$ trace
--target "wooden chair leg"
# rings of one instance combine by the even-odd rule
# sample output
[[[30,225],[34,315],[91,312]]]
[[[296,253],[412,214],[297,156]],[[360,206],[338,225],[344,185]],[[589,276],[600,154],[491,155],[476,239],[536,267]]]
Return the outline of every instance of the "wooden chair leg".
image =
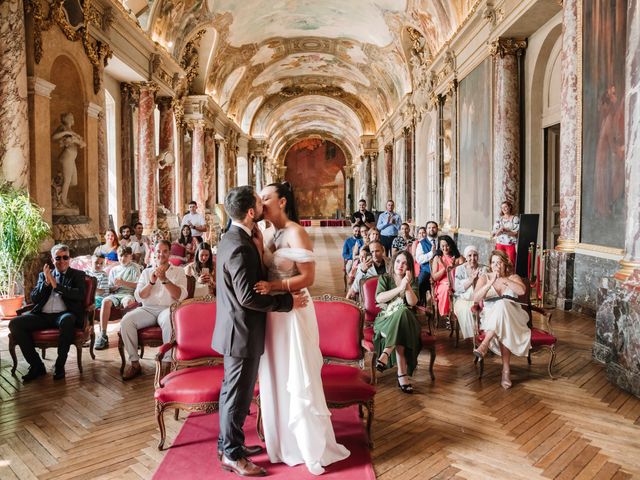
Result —
[[[13,337],[10,333],[8,337],[9,341],[9,350],[11,358],[12,358],[13,364],[11,372],[12,375],[15,376],[15,372],[17,368],[17,364],[16,347]]]
[[[90,355],[93,360],[95,360],[94,346],[95,342],[95,332],[92,328],[90,339]]]
[[[174,412],[174,419],[176,422],[179,418],[179,410],[177,407]]]
[[[436,358],[436,350],[435,346],[431,348],[430,353],[430,363],[429,368],[430,376],[432,381],[435,381],[435,376],[433,370],[434,365]]]
[[[529,351],[527,358],[528,365],[531,365],[532,363],[531,357],[531,353]]]
[[[482,378],[484,369],[484,359],[479,359],[479,368],[480,366],[479,379],[481,379]],[[477,356],[476,359],[477,360],[478,360]]]
[[[166,429],[163,415],[164,409],[164,405],[156,400],[156,416],[160,431],[160,440],[158,444],[158,450],[163,450],[164,443],[166,438]]]
[[[550,377],[550,378],[555,380],[555,378],[552,374],[552,369],[555,361],[556,355],[555,349],[555,345],[550,348],[550,357],[548,365],[548,373]]]
[[[365,405],[368,413],[367,418],[366,428],[368,437],[368,444],[370,449],[373,449],[374,444],[373,443],[372,434],[371,429],[372,431],[372,426],[374,414],[374,401],[373,399],[366,404]]]
[[[46,348],[41,348],[41,353],[42,359],[46,359]]]
[[[119,342],[118,343],[118,349],[121,359],[121,363],[120,372],[121,376],[124,372],[125,367],[126,363],[125,357],[124,346],[122,338],[120,333],[118,333]]]
[[[82,362],[82,343],[78,343],[74,346],[76,346],[77,356],[77,362],[78,368],[80,373],[83,373]]]

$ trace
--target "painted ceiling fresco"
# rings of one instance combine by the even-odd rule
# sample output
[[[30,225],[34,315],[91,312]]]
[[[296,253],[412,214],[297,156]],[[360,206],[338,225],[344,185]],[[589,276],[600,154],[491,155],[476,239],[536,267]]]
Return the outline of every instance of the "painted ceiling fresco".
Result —
[[[196,84],[202,93],[211,94],[225,112],[249,135],[269,139],[272,144],[286,144],[294,133],[303,137],[308,131],[323,132],[356,149],[349,153],[356,155],[359,142],[356,135],[373,134],[413,88],[410,61],[411,42],[406,33],[409,27],[422,34],[426,53],[432,57],[439,52],[480,0],[156,0],[152,2],[147,29],[151,35],[180,61],[184,58],[186,44],[197,38],[200,62]]]

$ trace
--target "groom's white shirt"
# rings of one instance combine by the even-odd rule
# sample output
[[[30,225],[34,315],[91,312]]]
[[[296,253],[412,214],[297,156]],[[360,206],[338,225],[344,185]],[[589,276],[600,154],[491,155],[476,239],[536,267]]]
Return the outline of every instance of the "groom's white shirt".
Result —
[[[240,228],[246,232],[251,238],[252,236],[252,231],[244,225],[238,222],[232,221],[231,225],[234,225]]]

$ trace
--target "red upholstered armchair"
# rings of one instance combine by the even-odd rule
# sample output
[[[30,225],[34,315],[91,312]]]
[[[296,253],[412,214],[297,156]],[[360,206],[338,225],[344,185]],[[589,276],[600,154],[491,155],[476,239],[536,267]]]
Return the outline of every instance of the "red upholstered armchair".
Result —
[[[161,346],[163,344],[161,328],[157,325],[146,327],[138,330],[138,346],[140,350],[140,358],[143,358],[145,347],[150,347],[152,348]],[[121,364],[120,373],[123,374],[126,364],[124,345],[120,332],[118,332],[118,348],[121,359]],[[193,298],[195,287],[195,278],[187,275],[187,299]],[[123,310],[121,318],[128,312],[141,305],[137,303]]]
[[[373,345],[374,330],[373,326],[377,315],[380,311],[375,299],[378,281],[378,277],[370,277],[362,280],[360,284],[360,300],[364,309],[364,322],[362,346],[369,352],[374,352],[374,343]],[[430,351],[430,361],[429,370],[431,379],[435,380],[433,369],[436,357],[436,337],[432,334],[429,326],[421,329],[421,339],[422,347]]]
[[[167,408],[175,408],[175,419],[180,409],[192,412],[201,412],[212,413],[217,411],[224,371],[222,355],[211,348],[211,341],[216,321],[216,301],[211,295],[203,298],[185,300],[171,307],[171,317],[173,328],[172,341],[161,346],[156,357],[155,393],[154,394],[156,415],[161,435],[158,450],[163,448],[166,436],[163,413]],[[172,356],[171,373],[160,379],[162,358],[173,347]]]
[[[95,339],[95,335],[93,326],[95,310],[95,295],[97,283],[96,278],[86,275],[85,280],[84,316],[82,328],[76,329],[73,344],[76,346],[78,370],[82,373],[82,352],[83,344],[90,340],[90,356],[95,360],[95,355],[93,349]],[[33,340],[36,348],[41,348],[42,352],[42,357],[45,358],[47,348],[57,348],[59,337],[59,331],[56,327],[55,329],[46,329],[33,332]],[[14,375],[17,367],[16,344],[11,334],[9,334],[9,350],[13,361],[13,365],[11,373]],[[28,305],[19,311],[20,314],[30,311],[34,305]]]
[[[549,352],[549,359],[547,370],[550,378],[555,379],[552,373],[553,364],[555,363],[557,338],[553,334],[551,327],[551,319],[552,313],[544,309],[531,304],[531,289],[530,284],[527,279],[522,279],[525,285],[525,293],[518,297],[518,302],[523,309],[527,312],[529,318],[528,325],[531,330],[531,348],[527,357],[528,364],[532,365],[531,355],[540,352]],[[474,305],[473,310],[476,321],[477,334],[474,337],[474,349],[484,340],[484,332],[480,327],[480,314],[483,308],[483,303]],[[541,328],[537,328],[533,326],[533,312],[540,314]],[[484,367],[484,360],[480,358],[480,365],[479,378],[482,378]],[[478,363],[479,359],[475,357],[474,364]]]

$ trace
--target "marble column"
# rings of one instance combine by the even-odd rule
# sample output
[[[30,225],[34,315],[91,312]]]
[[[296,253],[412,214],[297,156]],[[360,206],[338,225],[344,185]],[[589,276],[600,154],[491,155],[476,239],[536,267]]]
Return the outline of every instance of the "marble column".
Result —
[[[625,71],[625,183],[626,207],[625,254],[621,262],[621,267],[615,276],[619,279],[626,280],[636,270],[636,282],[640,280],[640,217],[640,2],[636,0],[630,0],[628,4],[627,25],[627,47]]]
[[[98,114],[98,177],[98,199],[99,231],[104,232],[109,226],[109,180],[108,161],[107,144],[106,121],[105,109],[103,102],[102,109]]]
[[[6,181],[19,188],[29,188],[29,128],[28,105],[27,69],[26,65],[24,9],[22,0],[9,0],[0,3],[0,17],[3,21],[0,30],[0,184]]]
[[[384,171],[386,176],[385,183],[386,191],[386,195],[387,199],[383,201],[386,207],[386,201],[389,199],[393,199],[393,143],[385,145],[384,150],[385,155],[384,158]],[[384,210],[384,206],[380,207]]]
[[[264,164],[262,155],[259,154],[255,156],[254,166],[255,164],[255,183],[256,191],[261,191],[264,186],[264,172],[263,174]]]
[[[205,158],[207,182],[206,189],[207,187],[207,206],[212,212],[214,211],[217,198],[216,162],[215,139],[215,132],[210,129],[205,129]]]
[[[575,248],[578,241],[578,232],[576,228],[578,188],[577,187],[577,176],[579,131],[578,126],[578,82],[577,78],[578,66],[578,33],[577,0],[563,0],[563,22],[561,64],[561,115],[559,184],[560,192],[560,235],[554,251],[550,252],[547,270],[545,274],[547,285],[546,289],[549,303],[560,309],[572,309],[575,256]]]
[[[138,174],[138,201],[139,221],[144,225],[144,234],[149,235],[157,226],[157,221],[156,172],[157,168],[155,150],[155,125],[154,118],[156,85],[150,82],[139,83],[138,124],[137,132],[138,144],[138,156],[137,160]]]
[[[491,53],[494,59],[493,65],[494,71],[493,132],[494,153],[493,164],[493,219],[498,217],[502,202],[510,201],[517,212],[519,204],[520,164],[520,100],[519,77],[519,58],[526,47],[526,41],[509,38],[500,38],[491,44]]]
[[[138,104],[139,92],[138,87],[125,83],[120,84],[121,100],[121,143],[120,147],[121,153],[121,178],[122,196],[121,203],[122,207],[121,217],[126,225],[132,221],[131,214],[134,209],[134,162],[133,141],[135,133],[133,130],[133,112],[134,106]]]
[[[222,139],[218,138],[216,141],[216,146],[218,150],[217,179],[218,203],[223,203],[227,192],[227,182],[226,178],[227,174],[227,161],[226,142]]]
[[[207,196],[206,177],[205,142],[204,121],[200,120],[195,120],[192,125],[192,190],[192,199],[197,202],[199,213],[204,215],[206,207]]]
[[[168,152],[175,156],[175,149],[174,128],[175,120],[172,102],[174,100],[170,97],[159,97],[157,101],[159,112],[159,153]],[[172,212],[176,212],[175,203],[175,161],[174,164],[164,166],[159,172],[159,203]]]
[[[376,207],[377,199],[377,190],[378,182],[377,178],[378,176],[377,172],[377,168],[379,152],[374,152],[371,156],[371,192],[371,202],[368,206],[368,209],[373,211]]]
[[[371,171],[372,163],[371,154],[365,154],[363,157],[363,175],[361,180],[363,187],[363,198],[366,200],[368,209],[371,209],[371,191]]]
[[[458,212],[458,200],[457,181],[458,173],[457,164],[458,150],[457,143],[458,111],[457,107],[458,103],[458,82],[454,79],[449,85],[447,94],[450,98],[452,107],[451,110],[452,114],[451,123],[451,150],[450,173],[451,188],[450,201],[450,221],[451,227],[455,228],[459,227]]]

